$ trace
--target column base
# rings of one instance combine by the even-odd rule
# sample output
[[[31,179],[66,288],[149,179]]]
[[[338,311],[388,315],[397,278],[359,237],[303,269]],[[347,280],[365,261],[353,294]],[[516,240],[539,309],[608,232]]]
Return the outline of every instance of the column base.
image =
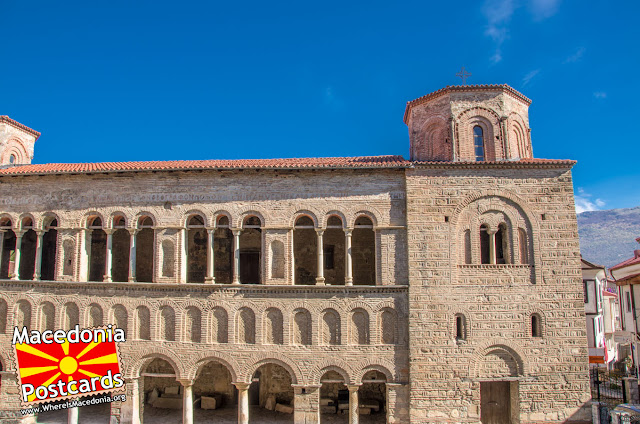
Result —
[[[353,281],[346,281],[345,284],[347,286],[353,286]]]
[[[135,278],[133,277],[129,277],[128,280],[129,283],[133,283],[137,282]]]
[[[236,285],[240,285],[240,282],[237,280],[235,280],[231,282],[233,283],[231,284]]]
[[[32,280],[33,281],[40,281],[40,277],[39,275],[35,275]]]
[[[317,277],[316,280],[316,285],[325,285],[325,278],[323,277]]]
[[[205,284],[215,284],[215,277],[206,277],[205,280]]]
[[[10,278],[10,279],[14,281],[18,281],[19,279],[18,275],[15,275]]]
[[[109,276],[104,276],[103,281],[104,282],[112,282],[112,278]]]

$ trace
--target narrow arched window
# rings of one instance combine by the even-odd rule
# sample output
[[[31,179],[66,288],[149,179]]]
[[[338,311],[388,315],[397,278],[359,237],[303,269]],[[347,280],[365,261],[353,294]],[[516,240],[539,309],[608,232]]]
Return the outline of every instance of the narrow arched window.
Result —
[[[16,162],[16,156],[12,154],[9,159],[10,164],[15,164]]]
[[[505,224],[501,223],[499,226],[495,236],[495,241],[496,263],[499,264],[504,264],[508,263],[508,249],[507,240],[508,242],[507,228]]]
[[[490,245],[490,234],[489,236],[487,225],[482,225],[480,228],[480,237],[481,259],[481,264],[491,264]]]
[[[475,126],[473,129],[474,149],[476,161],[485,161],[484,145],[484,141],[483,130],[481,126]]]
[[[455,326],[456,340],[466,340],[466,320],[463,314],[456,314],[455,317]]]
[[[534,337],[542,337],[542,333],[541,320],[539,315],[534,313],[531,317],[531,336]]]

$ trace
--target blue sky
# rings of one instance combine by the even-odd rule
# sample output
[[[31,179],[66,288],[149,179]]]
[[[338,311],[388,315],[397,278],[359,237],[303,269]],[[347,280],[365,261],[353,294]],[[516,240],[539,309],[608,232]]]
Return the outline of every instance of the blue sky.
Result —
[[[534,0],[530,1],[502,0],[443,2],[227,2],[24,2],[0,0],[3,53],[0,65],[0,112],[43,133],[36,145],[35,163],[192,159],[378,155],[393,154],[409,155],[408,133],[402,119],[406,102],[439,88],[460,82],[454,75],[463,64],[472,74],[469,84],[507,83],[531,98],[530,119],[535,157],[578,159],[574,174],[578,210],[640,206],[640,132],[637,128],[640,68],[640,31],[636,21],[640,6],[637,2]]]

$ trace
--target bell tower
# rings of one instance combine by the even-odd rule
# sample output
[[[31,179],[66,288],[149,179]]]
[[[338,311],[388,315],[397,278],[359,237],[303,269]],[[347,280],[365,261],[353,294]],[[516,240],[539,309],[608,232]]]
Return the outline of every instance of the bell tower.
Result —
[[[34,144],[41,134],[38,132],[4,115],[0,115],[0,167],[12,166],[30,164],[34,155]]]
[[[478,85],[448,86],[407,103],[403,122],[408,125],[411,148],[411,161],[461,161],[465,162],[486,161],[509,161],[533,158],[528,117],[528,108],[531,103],[529,99],[506,84],[500,85]]]

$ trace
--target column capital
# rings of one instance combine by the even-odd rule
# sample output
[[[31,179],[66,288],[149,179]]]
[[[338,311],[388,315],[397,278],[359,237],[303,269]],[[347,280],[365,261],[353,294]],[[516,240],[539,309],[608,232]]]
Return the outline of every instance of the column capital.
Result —
[[[23,229],[19,230],[14,230],[14,234],[15,234],[17,238],[22,238],[23,236],[26,232],[26,230],[22,230]]]
[[[486,230],[486,231],[488,235],[492,235],[497,233],[497,230],[489,229]]]
[[[193,379],[183,378],[179,378],[181,379],[176,379],[182,386],[186,387],[193,386],[194,382],[194,380]]]
[[[359,387],[360,389],[361,384],[348,384],[346,385],[349,391],[352,392],[358,391]]]
[[[243,230],[239,228],[231,228],[232,234],[235,236],[239,236],[242,232]]]
[[[323,228],[315,228],[315,230],[318,236],[322,236],[325,231],[325,229]]]
[[[110,228],[104,228],[103,231],[108,235],[113,235],[115,233],[116,229]]]
[[[239,382],[234,382],[230,383],[232,384],[239,390],[248,390],[249,386],[250,388],[251,383]]]
[[[345,228],[344,230],[345,234],[347,237],[351,237],[353,232],[353,228]]]
[[[137,228],[131,228],[127,229],[131,236],[135,236],[140,230]]]
[[[42,236],[44,235],[46,231],[43,229],[36,229],[38,230],[33,230],[36,232],[37,236],[41,237]]]
[[[217,228],[213,227],[205,227],[206,231],[207,229],[208,234],[210,234],[214,233]]]

